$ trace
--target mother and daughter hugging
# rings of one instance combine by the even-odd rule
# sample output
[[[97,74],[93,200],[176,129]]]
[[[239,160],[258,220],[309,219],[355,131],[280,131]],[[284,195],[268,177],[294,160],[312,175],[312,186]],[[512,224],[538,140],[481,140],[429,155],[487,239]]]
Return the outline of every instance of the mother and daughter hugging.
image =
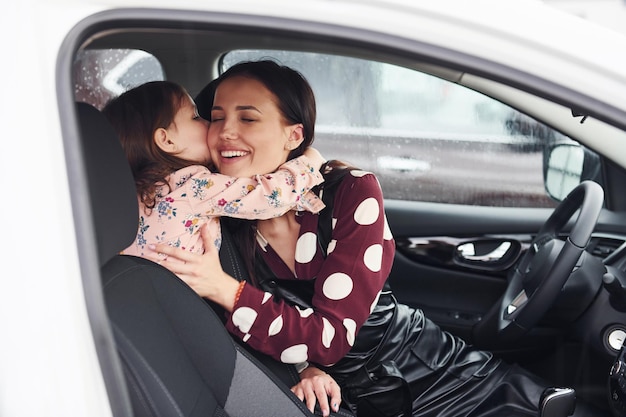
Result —
[[[548,384],[521,368],[510,365],[448,333],[424,316],[423,311],[398,303],[387,281],[394,258],[395,244],[385,216],[382,190],[375,175],[337,160],[326,161],[312,146],[317,108],[312,88],[299,72],[269,60],[236,64],[210,83],[196,103],[181,85],[166,81],[151,82],[129,90],[107,104],[103,111],[119,135],[135,179],[140,207],[140,224],[135,242],[122,253],[149,258],[170,269],[201,296],[222,307],[226,329],[247,346],[297,368],[301,380],[291,388],[312,412],[316,403],[326,417],[342,403],[358,416],[538,416],[539,398]],[[222,271],[218,253],[224,224],[232,234],[246,263],[249,281],[239,281]],[[297,300],[290,299],[262,285],[268,278],[289,287]],[[601,415],[578,403],[574,416]]]

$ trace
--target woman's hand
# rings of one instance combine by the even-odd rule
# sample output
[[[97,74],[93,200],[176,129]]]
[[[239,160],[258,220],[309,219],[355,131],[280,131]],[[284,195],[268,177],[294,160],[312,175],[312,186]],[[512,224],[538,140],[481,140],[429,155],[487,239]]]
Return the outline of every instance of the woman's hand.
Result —
[[[219,258],[219,253],[214,243],[214,237],[211,233],[206,223],[200,230],[204,245],[204,254],[196,254],[164,244],[149,245],[149,249],[153,250],[155,254],[148,258],[162,265],[174,273],[197,293],[201,296],[216,302],[232,313],[234,301],[239,284],[236,280],[223,271]]]
[[[305,401],[308,409],[313,413],[316,402],[319,402],[320,408],[324,416],[330,416],[330,411],[329,402],[332,406],[333,411],[337,412],[341,401],[341,391],[339,386],[332,377],[323,371],[313,366],[309,366],[300,373],[301,381],[290,389],[300,400]]]

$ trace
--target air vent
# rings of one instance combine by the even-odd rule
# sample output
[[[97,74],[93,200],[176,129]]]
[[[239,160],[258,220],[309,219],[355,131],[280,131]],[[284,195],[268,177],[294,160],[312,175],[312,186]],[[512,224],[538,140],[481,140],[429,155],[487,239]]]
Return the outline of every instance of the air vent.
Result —
[[[592,238],[590,243],[588,247],[588,251],[595,256],[605,259],[610,255],[622,245],[624,244],[624,240],[611,238],[601,237],[603,238]]]

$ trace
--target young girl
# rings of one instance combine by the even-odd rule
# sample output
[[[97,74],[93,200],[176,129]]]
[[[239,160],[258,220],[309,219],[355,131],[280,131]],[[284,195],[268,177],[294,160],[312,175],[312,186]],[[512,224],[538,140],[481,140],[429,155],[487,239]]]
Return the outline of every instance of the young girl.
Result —
[[[213,173],[207,168],[212,162],[207,142],[208,122],[199,117],[194,102],[182,86],[168,81],[157,81],[141,85],[124,93],[107,104],[103,111],[118,134],[135,178],[140,208],[139,230],[135,242],[122,253],[145,257],[151,244],[163,243],[191,252],[204,253],[203,242],[198,232],[203,225],[208,223],[216,238],[215,245],[220,246],[219,221],[215,218],[222,215],[251,219],[265,219],[280,216],[292,208],[316,213],[324,207],[323,203],[309,190],[323,181],[318,169],[323,162],[321,155],[315,151],[284,164],[274,174],[256,175],[246,178],[236,178]],[[302,140],[285,129],[281,138],[286,149],[295,149]],[[227,150],[221,151],[221,157],[235,159],[246,154],[245,150]]]

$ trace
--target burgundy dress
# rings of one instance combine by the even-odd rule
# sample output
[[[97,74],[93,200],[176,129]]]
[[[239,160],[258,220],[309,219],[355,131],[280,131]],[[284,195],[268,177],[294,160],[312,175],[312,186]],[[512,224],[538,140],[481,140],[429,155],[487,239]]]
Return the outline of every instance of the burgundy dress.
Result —
[[[386,282],[393,263],[395,244],[385,217],[382,192],[376,177],[370,173],[354,170],[345,176],[336,190],[332,205],[331,235],[324,254],[318,235],[318,215],[306,212],[299,213],[300,231],[295,254],[295,275],[259,234],[257,250],[277,278],[298,281],[314,281],[314,291],[310,307],[296,307],[252,285],[246,285],[226,324],[229,331],[240,338],[251,347],[285,363],[297,364],[308,361],[322,368],[332,375],[342,387],[342,394],[348,394],[356,376],[364,369],[375,369],[377,364],[388,364],[402,375],[410,391],[410,406],[413,416],[536,416],[541,393],[548,386],[533,375],[518,367],[505,364],[490,353],[476,349],[442,329],[426,318],[421,310],[398,304]],[[395,415],[399,401],[397,396],[389,400],[390,410],[380,409],[381,415]],[[585,406],[578,406],[576,415],[586,415]]]

